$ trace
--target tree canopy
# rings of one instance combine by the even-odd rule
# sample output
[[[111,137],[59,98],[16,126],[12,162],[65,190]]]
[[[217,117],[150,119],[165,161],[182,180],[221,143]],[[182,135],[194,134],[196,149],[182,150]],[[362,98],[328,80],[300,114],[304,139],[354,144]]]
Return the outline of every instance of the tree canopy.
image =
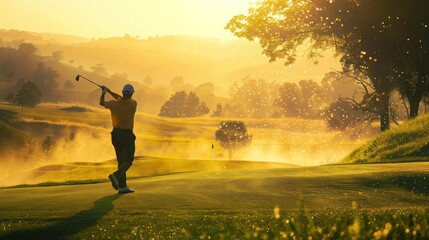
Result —
[[[247,128],[243,122],[239,121],[223,121],[218,128],[215,133],[215,138],[223,148],[227,149],[229,154],[229,159],[231,160],[234,153],[239,149],[249,145],[252,140],[252,136],[247,133]]]
[[[300,47],[305,45],[309,59],[316,61],[321,55],[322,51],[333,48],[340,57],[344,71],[350,71],[362,74],[369,78],[374,87],[378,99],[381,130],[389,129],[389,95],[392,90],[401,86],[402,92],[407,95],[410,105],[417,105],[410,100],[420,102],[421,98],[427,91],[429,36],[428,26],[429,22],[429,2],[418,0],[404,1],[400,0],[299,0],[263,0],[249,10],[248,15],[239,15],[232,18],[226,27],[237,36],[259,41],[264,53],[273,61],[284,58],[286,64],[292,64],[295,60]]]
[[[15,103],[16,103],[22,106],[28,106],[33,107],[39,103],[41,99],[42,94],[40,90],[37,86],[37,85],[30,81],[27,81],[21,88],[15,98]]]
[[[205,103],[201,101],[197,95],[193,91],[188,94],[184,91],[178,91],[173,95],[165,102],[161,108],[159,115],[161,116],[177,118],[186,117],[195,117],[204,115],[209,113],[209,109]]]

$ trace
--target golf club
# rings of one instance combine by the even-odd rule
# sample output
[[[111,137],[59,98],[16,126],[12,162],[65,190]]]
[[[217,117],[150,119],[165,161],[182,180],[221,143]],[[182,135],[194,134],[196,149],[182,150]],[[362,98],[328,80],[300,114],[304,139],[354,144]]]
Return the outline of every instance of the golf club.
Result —
[[[78,74],[75,79],[77,80],[75,81],[79,81],[80,79],[81,78],[82,78],[96,85],[101,88],[102,86],[85,77],[81,75]]]

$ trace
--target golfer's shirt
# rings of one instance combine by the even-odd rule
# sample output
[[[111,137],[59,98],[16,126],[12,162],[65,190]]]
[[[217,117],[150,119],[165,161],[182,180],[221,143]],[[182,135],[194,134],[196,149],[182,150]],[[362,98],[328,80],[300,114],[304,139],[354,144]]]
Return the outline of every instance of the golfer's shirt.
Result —
[[[104,104],[105,108],[109,109],[111,111],[111,115],[113,128],[126,129],[133,129],[134,123],[134,118],[137,106],[137,102],[135,100],[131,99],[124,100],[121,98],[117,100],[105,101]]]

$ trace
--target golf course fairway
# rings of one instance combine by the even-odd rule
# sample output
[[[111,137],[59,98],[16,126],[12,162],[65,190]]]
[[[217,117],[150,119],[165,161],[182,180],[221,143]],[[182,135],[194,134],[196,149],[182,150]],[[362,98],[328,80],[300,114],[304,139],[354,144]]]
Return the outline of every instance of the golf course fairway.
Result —
[[[211,171],[193,171],[132,178],[128,184],[137,191],[131,194],[116,194],[109,182],[85,184],[0,188],[0,239],[324,239],[372,239],[423,239],[429,237],[428,213],[426,209],[429,203],[429,163],[423,162],[409,163],[381,164],[332,165],[309,167],[296,167],[256,169],[230,169]]]

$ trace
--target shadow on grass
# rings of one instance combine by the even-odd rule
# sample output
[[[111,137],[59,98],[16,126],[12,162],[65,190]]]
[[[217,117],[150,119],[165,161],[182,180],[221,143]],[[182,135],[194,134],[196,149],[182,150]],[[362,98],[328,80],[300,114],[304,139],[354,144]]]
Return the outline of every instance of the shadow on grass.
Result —
[[[85,230],[96,225],[99,220],[113,209],[113,201],[123,195],[121,194],[115,194],[98,199],[94,202],[94,206],[90,209],[82,211],[70,217],[64,219],[56,224],[40,228],[32,229],[27,229],[19,230],[0,236],[0,239],[65,239],[71,237],[75,234]]]
[[[9,123],[11,119],[16,118],[14,117],[18,114],[17,113],[12,111],[1,109],[0,110],[0,120],[5,121],[3,122]]]
[[[370,177],[360,179],[360,181],[355,183],[356,187],[362,186],[364,187],[376,189],[402,189],[410,192],[411,193],[417,193],[424,196],[429,196],[429,188],[428,184],[429,178],[429,174],[427,173],[404,172],[402,173],[393,173],[385,174],[387,173],[380,174],[376,174]]]

